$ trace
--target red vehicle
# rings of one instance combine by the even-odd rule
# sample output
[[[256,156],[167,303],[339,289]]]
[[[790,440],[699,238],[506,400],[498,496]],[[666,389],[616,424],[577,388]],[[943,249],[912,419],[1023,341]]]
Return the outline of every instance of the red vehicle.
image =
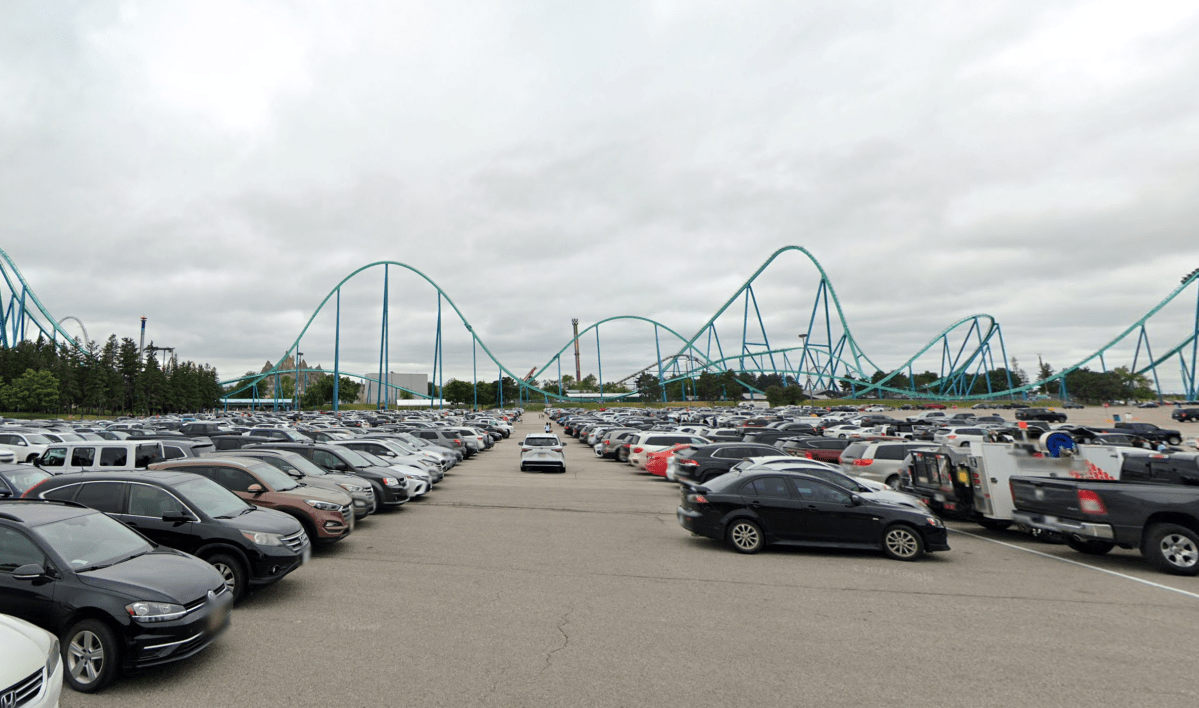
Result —
[[[947,408],[946,405],[939,403],[927,403],[919,406],[921,409],[934,410],[943,410]]]
[[[692,444],[677,444],[669,448],[661,451],[648,453],[645,466],[645,470],[650,473],[658,476],[665,477],[668,461],[677,451],[685,449],[692,448]]]

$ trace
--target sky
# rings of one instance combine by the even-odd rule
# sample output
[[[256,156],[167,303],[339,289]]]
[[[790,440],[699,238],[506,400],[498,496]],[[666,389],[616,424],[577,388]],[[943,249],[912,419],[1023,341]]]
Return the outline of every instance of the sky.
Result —
[[[407,264],[441,287],[494,356],[519,375],[546,364],[571,339],[571,327],[623,314],[651,318],[690,338],[781,246],[803,246],[821,263],[860,349],[883,370],[898,367],[959,319],[983,313],[999,321],[1007,353],[1031,370],[1039,356],[1058,369],[1088,357],[1168,296],[1199,262],[1199,4],[1192,2],[923,1],[723,2],[718,0],[397,2],[43,2],[12,0],[0,4],[0,241],[52,315],[82,319],[91,338],[138,337],[139,316],[148,317],[147,339],[232,378],[280,359],[299,338],[307,362],[333,368],[336,310],[320,303],[353,271],[380,260]],[[434,359],[438,292],[411,270],[387,267],[388,370],[429,373]],[[763,326],[773,347],[795,346],[807,328],[822,277],[809,259],[794,251],[780,256],[754,284],[763,323],[746,338],[759,346]],[[342,287],[339,364],[346,372],[377,373],[382,345],[383,269],[375,266]],[[598,361],[593,332],[582,339],[583,371],[616,381],[679,349],[680,341],[641,320],[601,325]],[[442,300],[444,378],[495,378],[496,367],[469,334]],[[1191,334],[1196,310],[1194,286],[1148,324],[1154,349],[1162,352]],[[725,356],[740,351],[745,301],[739,299],[715,325]],[[1130,364],[1133,338],[1106,365]],[[915,367],[938,369],[937,345]],[[1162,386],[1178,389],[1173,363]]]

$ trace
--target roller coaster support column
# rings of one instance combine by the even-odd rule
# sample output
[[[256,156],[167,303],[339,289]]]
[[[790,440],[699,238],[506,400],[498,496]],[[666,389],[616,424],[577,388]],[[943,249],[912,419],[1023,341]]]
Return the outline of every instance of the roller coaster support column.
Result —
[[[498,386],[497,384],[498,393],[499,409],[503,410],[503,370],[502,366],[499,367]]]
[[[388,335],[388,289],[389,281],[388,267],[385,263],[385,275],[381,331],[380,358],[379,379],[378,390],[376,398],[376,404],[377,408],[386,409],[386,400],[384,397],[384,387],[385,359]]]
[[[662,402],[666,401],[665,387],[663,383],[663,371],[659,335],[659,329],[657,323],[654,324],[655,342],[658,366],[660,395]]]
[[[557,361],[558,378],[559,398],[563,398],[563,391],[562,380],[561,367],[560,354],[555,357]]]
[[[473,409],[478,411],[477,378],[477,340],[472,331],[472,372],[474,400]]]
[[[597,344],[597,363],[599,382],[600,401],[602,406],[604,403],[604,396],[602,370],[602,358],[600,346],[599,329],[598,327],[595,328]]]
[[[333,394],[333,400],[332,404],[334,413],[339,412],[339,381],[340,375],[339,360],[340,338],[340,286],[337,290],[335,328],[335,350],[334,371]]]

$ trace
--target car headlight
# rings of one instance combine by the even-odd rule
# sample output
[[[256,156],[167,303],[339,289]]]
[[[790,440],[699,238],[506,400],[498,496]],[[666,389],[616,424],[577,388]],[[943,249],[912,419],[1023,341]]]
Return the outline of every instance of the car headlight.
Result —
[[[249,531],[241,530],[243,536],[255,544],[263,546],[284,546],[281,535],[269,533]]]
[[[941,520],[935,517],[926,517],[926,523],[931,526],[936,527],[943,527]]]
[[[337,485],[349,492],[354,493],[360,493],[365,491],[365,488],[357,485],[346,483],[341,483]]]
[[[391,477],[386,477],[382,479],[384,486],[393,487],[397,487],[401,486],[399,480],[395,478]]]
[[[310,499],[305,499],[305,503],[319,510],[328,511],[340,511],[342,506],[329,502]]]
[[[185,613],[185,608],[177,604],[139,601],[127,605],[126,609],[134,620],[141,623],[150,623],[172,621],[183,617]]]
[[[61,652],[58,638],[52,637],[50,652],[45,665],[46,675],[48,677],[52,675],[58,668],[61,662]]]

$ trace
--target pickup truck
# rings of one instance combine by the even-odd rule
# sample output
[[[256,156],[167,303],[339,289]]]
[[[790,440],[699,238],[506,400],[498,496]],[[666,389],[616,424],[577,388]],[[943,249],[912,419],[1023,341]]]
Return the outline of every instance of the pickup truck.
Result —
[[[1063,423],[1067,421],[1067,415],[1063,413],[1043,408],[1025,408],[1017,410],[1015,414],[1016,421],[1043,421],[1053,423]]]
[[[1030,527],[1061,534],[1073,550],[1092,555],[1102,555],[1116,547],[1137,549],[1159,570],[1172,574],[1193,576],[1199,574],[1199,453],[1181,453],[1172,455],[1132,455],[1125,457],[1119,479],[1100,473],[1089,479],[1011,477],[1010,484],[1015,511],[1011,514],[1014,522]]]
[[[1170,445],[1179,445],[1182,441],[1181,431],[1164,429],[1150,423],[1132,422],[1116,422],[1113,427],[1114,432],[1122,432],[1136,435],[1154,442],[1164,442]]]

